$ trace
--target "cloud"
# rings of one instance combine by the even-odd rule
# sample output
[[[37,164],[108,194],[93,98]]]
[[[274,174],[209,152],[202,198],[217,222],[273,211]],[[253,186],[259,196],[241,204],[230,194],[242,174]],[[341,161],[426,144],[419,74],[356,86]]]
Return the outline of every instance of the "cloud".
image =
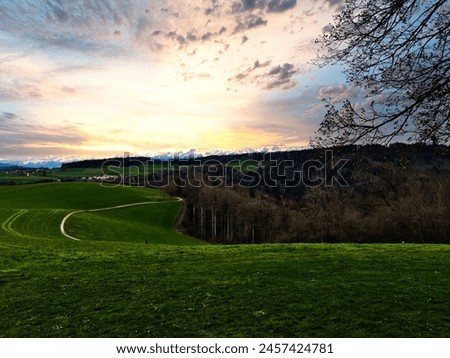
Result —
[[[387,94],[379,94],[373,95],[370,90],[370,87],[366,88],[355,86],[348,86],[344,84],[339,84],[337,85],[328,86],[320,88],[318,98],[327,99],[330,104],[340,106],[345,100],[349,99],[356,111],[363,110],[367,113],[371,112],[373,103],[381,105],[390,96]]]
[[[267,0],[243,0],[235,2],[232,5],[232,12],[234,13],[252,11],[256,9],[263,9],[266,5]]]
[[[7,112],[1,112],[0,115],[0,131],[11,131],[16,127],[17,123],[19,123],[23,120],[16,115],[15,113]]]
[[[214,34],[210,32],[208,32],[204,34],[199,38],[203,41],[206,41],[211,39],[211,38]]]
[[[203,1],[201,7],[180,0],[154,1],[103,0],[77,1],[45,0],[23,0],[19,2],[12,0],[3,0],[0,4],[1,23],[0,30],[5,30],[13,39],[16,47],[20,47],[23,42],[41,50],[48,47],[82,53],[86,55],[118,58],[117,56],[129,57],[133,52],[140,53],[145,50],[149,55],[160,56],[172,50],[181,50],[191,53],[195,50],[188,46],[198,43],[218,40],[223,42],[227,35],[267,26],[270,20],[271,13],[283,12],[295,6],[297,1],[287,0],[245,0],[230,2],[219,0]],[[177,36],[164,36],[173,32]]]
[[[17,60],[21,58],[26,57],[26,55],[25,54],[22,54],[18,55],[11,55],[1,58],[0,59],[0,65],[4,63],[11,62]]]
[[[191,42],[194,42],[198,40],[198,36],[191,32],[188,32],[186,35],[186,39]]]
[[[18,118],[16,114],[8,112],[4,112],[0,114],[0,120],[6,120],[4,121],[13,120],[17,118]]]
[[[76,86],[72,85],[70,80],[65,80],[61,78],[61,74],[69,74],[75,72],[79,74],[88,69],[81,64],[77,66],[64,65],[56,66],[49,65],[48,61],[41,61],[31,58],[23,57],[6,66],[0,66],[2,73],[0,80],[0,102],[12,102],[21,103],[32,102],[37,103],[38,101],[60,99],[71,97],[78,94]]]
[[[297,0],[269,0],[267,6],[267,11],[270,12],[283,12],[289,10],[297,6]]]
[[[50,1],[46,3],[52,8],[54,15],[58,21],[63,22],[67,21],[69,18],[69,17],[68,13],[61,8],[59,4],[56,4]]]
[[[269,60],[266,61],[262,63],[258,60],[257,59],[254,63],[253,69],[268,67],[266,66],[270,65],[271,61]]]
[[[2,144],[2,155],[7,156],[12,154],[17,155],[18,152],[27,153],[30,155],[35,154],[40,148],[68,146],[74,146],[79,145],[86,141],[87,137],[81,133],[78,129],[71,125],[55,125],[47,126],[36,124],[29,120],[25,119],[14,113],[6,112],[0,113],[0,141]]]
[[[198,6],[179,0],[155,1],[102,0],[76,1],[46,0],[3,0],[0,4],[1,23],[0,30],[4,30],[16,39],[15,44],[28,43],[37,48],[50,47],[61,48],[93,55],[117,57],[117,53],[125,57],[132,51],[154,51],[157,55],[163,48],[185,49],[192,42],[214,40],[220,36],[221,41],[228,27],[233,34],[268,25],[270,19],[266,18],[271,13],[283,12],[296,6],[297,2],[292,0],[244,0],[229,2],[222,0],[203,1],[203,5]],[[171,31],[176,31],[179,37],[155,38],[159,35],[166,34]],[[202,20],[207,20],[206,25],[199,25]],[[205,29],[213,24],[217,29]],[[116,41],[119,36],[123,41]],[[211,18],[212,13],[217,16]]]
[[[305,90],[299,89],[295,91],[288,92],[283,96],[272,97],[269,93],[264,94],[257,108],[253,109],[253,119],[246,123],[247,129],[269,134],[276,138],[272,143],[283,148],[308,144],[309,139],[314,132],[321,121],[325,113],[324,105],[316,99],[319,89],[317,86],[313,86]]]
[[[188,81],[195,78],[196,79],[207,79],[211,78],[211,75],[206,73],[183,73],[183,77],[184,81]]]
[[[39,87],[33,84],[28,83],[25,81],[18,80],[11,83],[5,83],[0,80],[0,101],[10,102],[19,101],[34,100],[42,98],[43,94]]]
[[[141,5],[122,0],[61,1],[57,0],[23,0],[19,2],[11,0],[3,0],[0,4],[0,12],[2,20],[0,24],[0,29],[6,32],[10,38],[15,39],[15,47],[27,46],[41,49],[49,47],[63,48],[75,51],[107,56],[119,52],[114,37],[123,32],[121,28],[127,25],[129,33],[134,33],[137,39],[142,32],[147,31],[148,26],[155,15],[145,13]]]
[[[345,2],[345,0],[320,0],[322,2],[326,3],[331,8],[333,8],[340,11],[342,9],[343,9]],[[315,0],[316,2],[319,1],[319,0]]]
[[[242,19],[238,20],[238,22],[233,31],[233,33],[235,33],[247,30],[261,26],[266,26],[268,22],[268,21],[263,19],[262,17],[251,14],[246,17]]]
[[[284,12],[293,8],[297,6],[297,0],[243,0],[232,3],[232,12],[235,13],[252,11],[257,10],[261,10],[265,9],[268,13],[273,12],[275,13]]]
[[[190,45],[197,43],[201,43],[208,42],[214,40],[218,43],[221,43],[221,41],[216,39],[227,31],[227,29],[225,26],[221,26],[217,31],[208,31],[201,33],[197,33],[198,30],[194,29],[188,32],[184,35],[179,34],[174,30],[169,31],[165,36],[166,39],[169,39],[179,44],[179,48],[185,49]],[[163,33],[159,30],[153,32],[151,36],[154,37],[161,35]],[[194,54],[196,51],[194,48]],[[167,42],[165,45],[168,46]]]
[[[350,87],[344,84],[339,84],[337,85],[333,85],[320,88],[319,93],[319,97],[320,99],[324,98],[329,99],[332,104],[335,104],[343,101],[346,99],[355,99],[361,96],[362,94],[361,88],[352,86]]]
[[[204,14],[207,16],[208,16],[214,13],[220,9],[220,5],[217,2],[217,0],[211,0],[210,2],[211,4],[204,10]]]
[[[271,64],[270,59],[262,63],[258,60],[256,60],[253,65],[245,70],[238,73],[228,81],[235,81],[248,84],[255,83],[262,89],[269,90],[276,88],[286,90],[296,86],[297,82],[292,78],[298,71],[293,64],[285,63],[285,64],[272,67],[268,72],[260,73],[259,69],[265,68]]]
[[[234,80],[241,82],[245,79],[254,71],[260,68],[263,68],[268,66],[271,62],[272,61],[268,60],[262,63],[258,60],[256,60],[253,65],[252,67],[249,67],[245,70],[235,75],[234,78],[230,78],[229,81]],[[250,82],[254,82],[256,78],[254,76]]]
[[[270,89],[279,88],[284,90],[292,88],[297,84],[292,78],[298,71],[293,64],[286,63],[281,66],[279,65],[273,68],[266,74],[262,76],[262,84],[263,82],[262,88],[270,90]]]

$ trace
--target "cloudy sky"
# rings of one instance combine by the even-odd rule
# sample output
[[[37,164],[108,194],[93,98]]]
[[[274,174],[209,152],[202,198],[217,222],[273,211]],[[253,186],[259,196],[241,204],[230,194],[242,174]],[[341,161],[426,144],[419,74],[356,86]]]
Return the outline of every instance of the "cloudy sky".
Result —
[[[120,155],[125,152],[141,154],[196,150],[202,152],[273,148],[285,149],[307,145],[324,114],[321,97],[349,95],[340,68],[318,68],[310,64],[317,53],[314,40],[340,8],[340,0],[92,0],[0,0],[0,161],[87,158]]]

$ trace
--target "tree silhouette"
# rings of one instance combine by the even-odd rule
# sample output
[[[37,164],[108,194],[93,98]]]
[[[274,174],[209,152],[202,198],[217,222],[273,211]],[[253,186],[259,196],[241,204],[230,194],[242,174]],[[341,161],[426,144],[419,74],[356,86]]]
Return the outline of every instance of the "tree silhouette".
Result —
[[[327,112],[312,143],[322,145],[350,144],[359,143],[377,143],[387,144],[395,138],[427,143],[448,143],[450,130],[449,120],[450,114],[450,55],[449,51],[450,33],[450,2],[443,0],[395,0],[391,1],[377,0],[347,0],[341,13],[335,17],[334,25],[325,26],[323,35],[317,41],[322,47],[325,53],[317,58],[317,63],[321,66],[332,64],[342,64],[349,83],[360,90],[360,103],[354,103],[348,98],[338,105],[330,98],[325,98]]]

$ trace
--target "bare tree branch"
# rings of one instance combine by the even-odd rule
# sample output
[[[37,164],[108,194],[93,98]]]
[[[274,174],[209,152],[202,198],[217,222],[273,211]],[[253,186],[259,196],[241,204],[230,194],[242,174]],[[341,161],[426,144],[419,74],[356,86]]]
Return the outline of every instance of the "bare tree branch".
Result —
[[[312,144],[321,145],[352,144],[359,142],[375,142],[388,143],[395,139],[424,142],[438,142],[448,143],[450,139],[449,123],[450,111],[450,2],[446,0],[399,0],[387,2],[380,0],[347,0],[343,11],[335,17],[335,23],[324,28],[324,33],[317,41],[323,48],[324,54],[317,58],[316,63],[320,66],[343,63],[348,81],[352,86],[364,89],[364,101],[370,105],[353,104],[347,99],[338,106],[330,99],[324,99],[328,110],[315,137]]]

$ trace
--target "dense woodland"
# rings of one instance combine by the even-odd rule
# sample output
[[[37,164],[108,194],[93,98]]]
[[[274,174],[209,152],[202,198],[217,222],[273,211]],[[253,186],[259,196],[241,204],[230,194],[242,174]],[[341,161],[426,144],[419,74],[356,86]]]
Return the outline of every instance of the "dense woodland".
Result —
[[[341,185],[334,181],[332,186],[318,185],[312,186],[305,183],[290,187],[286,185],[286,176],[292,179],[295,171],[300,169],[305,161],[312,158],[323,159],[323,150],[284,153],[275,155],[280,167],[273,166],[272,173],[261,168],[245,174],[247,187],[241,181],[243,174],[238,170],[233,170],[235,184],[231,187],[227,186],[227,180],[217,180],[229,176],[229,170],[212,176],[209,169],[203,169],[203,185],[181,185],[183,181],[169,186],[166,190],[185,199],[186,207],[181,228],[189,234],[213,243],[243,243],[248,244],[274,242],[344,242],[367,243],[373,242],[438,243],[450,243],[450,163],[449,148],[441,146],[399,146],[388,148],[380,146],[361,147],[351,146],[336,150],[337,157],[350,159],[342,171],[348,185]],[[294,159],[295,167],[285,171],[279,169],[286,158]],[[271,185],[278,174],[277,185]],[[266,175],[270,180],[259,180]],[[247,180],[253,175],[255,182]]]

